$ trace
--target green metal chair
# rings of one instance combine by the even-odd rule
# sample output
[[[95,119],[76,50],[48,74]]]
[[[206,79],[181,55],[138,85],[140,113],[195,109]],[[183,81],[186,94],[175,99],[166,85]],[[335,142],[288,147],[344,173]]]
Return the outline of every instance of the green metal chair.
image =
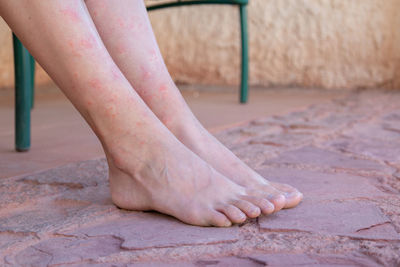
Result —
[[[15,144],[16,150],[20,152],[29,150],[30,146],[31,116],[30,112],[33,107],[34,101],[34,83],[35,61],[26,48],[22,44],[13,33],[14,64],[15,80]],[[241,34],[241,74],[240,97],[240,103],[246,103],[248,98],[248,45],[247,22],[247,12],[246,7],[249,0],[179,0],[175,1],[164,1],[161,3],[148,5],[147,10],[150,11],[165,8],[182,6],[187,5],[213,4],[232,5],[236,5],[239,7]]]

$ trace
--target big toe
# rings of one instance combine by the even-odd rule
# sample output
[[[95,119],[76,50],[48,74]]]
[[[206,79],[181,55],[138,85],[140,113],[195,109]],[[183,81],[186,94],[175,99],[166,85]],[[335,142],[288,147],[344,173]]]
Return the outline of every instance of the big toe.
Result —
[[[300,203],[303,198],[303,194],[295,188],[291,186],[286,184],[276,183],[271,183],[271,185],[275,187],[277,189],[283,192],[286,200],[286,202],[283,208],[292,208],[296,206]]]

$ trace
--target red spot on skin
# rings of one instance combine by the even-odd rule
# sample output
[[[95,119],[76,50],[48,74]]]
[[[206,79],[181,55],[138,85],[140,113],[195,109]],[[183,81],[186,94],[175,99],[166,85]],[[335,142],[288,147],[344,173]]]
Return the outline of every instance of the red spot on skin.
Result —
[[[120,18],[117,18],[117,22],[120,27],[122,28],[126,27],[124,26],[126,25],[124,20]]]
[[[71,8],[65,8],[67,9],[63,9],[59,11],[65,16],[69,18],[73,21],[75,22],[79,22],[81,21],[81,17],[80,16],[76,10]]]
[[[156,61],[158,58],[157,51],[155,49],[151,49],[149,52],[150,57],[150,61]]]
[[[90,106],[94,103],[91,101],[87,101],[87,105]]]
[[[68,40],[68,45],[70,48],[74,48],[74,43],[70,40],[69,42]]]
[[[123,44],[119,44],[117,47],[117,52],[118,54],[122,54],[126,53],[127,49],[125,45]]]
[[[169,125],[171,122],[172,121],[171,118],[168,117],[162,120],[165,125]]]
[[[166,92],[168,88],[166,87],[168,86],[164,84],[160,86],[159,89],[160,92]]]
[[[94,36],[88,36],[87,38],[81,39],[79,45],[80,43],[80,47],[87,49],[89,49],[93,48],[96,43],[96,40]]]
[[[93,78],[95,79],[90,80],[89,83],[90,86],[95,89],[100,89],[102,86],[100,82],[97,78]]]
[[[141,78],[143,81],[148,79],[151,75],[151,73],[146,67],[142,66],[140,67],[141,71]]]

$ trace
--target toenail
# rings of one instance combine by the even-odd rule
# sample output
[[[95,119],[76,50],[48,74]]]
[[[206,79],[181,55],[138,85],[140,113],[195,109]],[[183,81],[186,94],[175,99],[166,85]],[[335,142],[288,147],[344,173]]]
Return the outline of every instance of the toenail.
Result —
[[[301,193],[297,191],[292,191],[294,192],[285,192],[284,194],[286,198],[293,198],[302,196],[302,195]]]
[[[274,212],[275,208],[274,204],[273,204],[270,202],[268,202],[268,208],[267,206],[268,211],[272,212],[273,210]]]

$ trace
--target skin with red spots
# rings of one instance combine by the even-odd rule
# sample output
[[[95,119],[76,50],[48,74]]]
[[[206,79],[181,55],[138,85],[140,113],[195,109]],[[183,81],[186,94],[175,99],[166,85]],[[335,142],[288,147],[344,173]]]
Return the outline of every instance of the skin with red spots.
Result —
[[[149,79],[151,75],[151,73],[148,69],[147,67],[141,66],[140,65],[141,73],[141,80],[143,80],[144,81]]]
[[[120,54],[125,54],[127,52],[127,48],[125,44],[122,43],[118,45],[117,49],[117,53]]]
[[[169,89],[168,88],[166,84],[163,84],[159,87],[159,91],[161,92],[165,92]]]
[[[80,22],[81,20],[81,18],[78,12],[73,8],[66,8],[61,10],[60,9],[60,13],[67,17],[71,20],[75,22]]]
[[[99,79],[95,78],[91,80],[90,79],[89,84],[90,86],[95,89],[100,89],[101,87],[101,83]]]
[[[80,48],[88,49],[92,49],[95,45],[96,44],[96,40],[94,36],[88,36],[88,37],[81,39],[79,43]]]

